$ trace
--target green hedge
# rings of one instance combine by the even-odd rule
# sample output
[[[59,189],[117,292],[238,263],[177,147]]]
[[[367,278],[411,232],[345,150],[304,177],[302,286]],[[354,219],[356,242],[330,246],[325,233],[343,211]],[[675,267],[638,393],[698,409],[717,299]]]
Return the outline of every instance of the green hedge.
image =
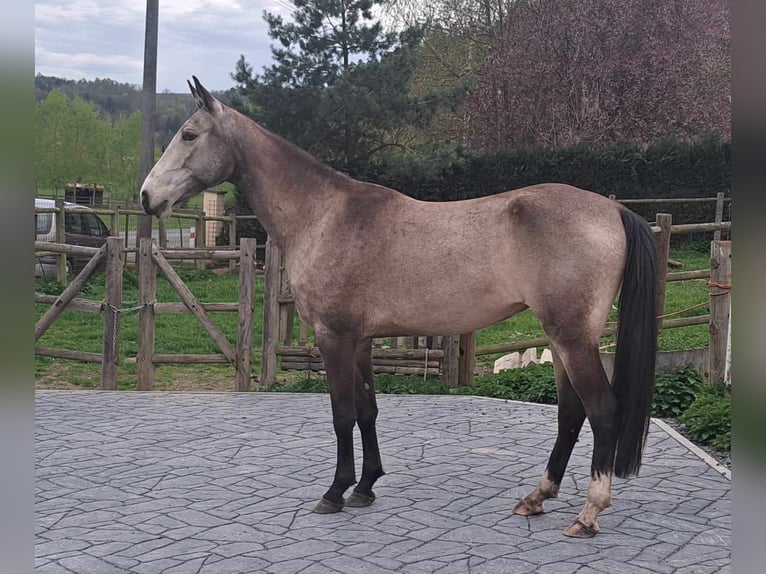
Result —
[[[730,143],[713,138],[692,142],[660,142],[647,146],[620,144],[597,148],[583,146],[563,149],[528,148],[501,152],[468,152],[443,146],[429,154],[412,154],[384,159],[379,163],[354,166],[347,172],[353,177],[387,186],[419,199],[431,201],[459,200],[484,196],[543,182],[560,182],[587,189],[606,196],[613,194],[619,199],[658,198],[713,197],[719,192],[729,194],[731,182],[731,162]],[[674,223],[694,223],[714,220],[716,204],[712,203],[631,205],[631,209],[651,221],[657,212],[672,213]],[[256,221],[239,221],[237,235],[265,239],[265,233]],[[236,204],[230,213],[250,214],[249,207],[237,191]],[[723,219],[730,219],[728,204]],[[228,243],[228,237],[222,236],[219,240]]]
[[[544,182],[566,183],[605,195],[615,194],[618,199],[654,198],[713,197],[719,192],[729,193],[731,182],[731,164],[730,143],[713,138],[693,142],[660,142],[647,146],[623,144],[600,148],[580,147],[561,149],[530,148],[491,153],[465,152],[457,151],[443,159],[427,156],[412,156],[356,168],[350,175],[390,187],[419,199],[440,201],[473,198]],[[657,211],[673,213],[675,223],[714,221],[715,203],[699,204],[658,204],[630,207],[652,221]]]

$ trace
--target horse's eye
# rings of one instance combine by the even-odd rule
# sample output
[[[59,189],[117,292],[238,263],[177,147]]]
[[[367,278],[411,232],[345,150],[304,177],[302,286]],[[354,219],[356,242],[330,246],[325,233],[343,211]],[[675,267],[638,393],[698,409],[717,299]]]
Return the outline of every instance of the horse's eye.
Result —
[[[196,139],[197,138],[197,134],[189,131],[185,131],[183,132],[182,133],[182,139],[185,141],[192,141]]]

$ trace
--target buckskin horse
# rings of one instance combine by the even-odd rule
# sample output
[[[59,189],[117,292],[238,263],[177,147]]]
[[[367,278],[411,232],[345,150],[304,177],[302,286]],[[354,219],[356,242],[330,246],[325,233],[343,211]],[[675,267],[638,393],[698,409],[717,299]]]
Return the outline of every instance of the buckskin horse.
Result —
[[[556,497],[574,445],[587,416],[594,436],[590,482],[584,507],[565,535],[590,538],[599,531],[597,515],[611,504],[611,477],[637,475],[648,429],[657,343],[655,239],[649,224],[628,209],[598,194],[561,184],[542,184],[465,201],[423,202],[382,186],[358,181],[336,171],[214,98],[195,76],[189,86],[199,109],[180,128],[141,186],[140,197],[145,213],[166,219],[175,204],[225,180],[238,186],[275,245],[284,253],[292,293],[301,317],[313,327],[327,373],[337,445],[337,463],[334,481],[313,510],[324,514],[374,503],[373,485],[384,473],[378,448],[371,342],[374,337],[467,333],[505,319],[527,308],[537,316],[551,343],[558,400],[558,435],[545,470],[536,487],[515,506],[513,513],[527,516],[542,513],[545,499]],[[611,386],[600,361],[598,347],[608,314],[619,293],[616,359]],[[356,482],[352,432],[359,425],[363,450],[362,477]],[[344,491],[356,484],[345,501]]]

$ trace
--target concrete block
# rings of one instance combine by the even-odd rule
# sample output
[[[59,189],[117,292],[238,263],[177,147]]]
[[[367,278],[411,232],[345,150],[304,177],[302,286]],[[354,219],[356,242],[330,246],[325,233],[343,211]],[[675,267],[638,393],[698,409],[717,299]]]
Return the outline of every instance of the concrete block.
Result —
[[[522,355],[521,361],[523,368],[531,364],[538,364],[537,355],[537,349],[533,347],[526,350]]]
[[[516,352],[501,357],[494,362],[493,373],[497,373],[501,371],[501,370],[517,368],[521,366],[521,358],[520,353]]]

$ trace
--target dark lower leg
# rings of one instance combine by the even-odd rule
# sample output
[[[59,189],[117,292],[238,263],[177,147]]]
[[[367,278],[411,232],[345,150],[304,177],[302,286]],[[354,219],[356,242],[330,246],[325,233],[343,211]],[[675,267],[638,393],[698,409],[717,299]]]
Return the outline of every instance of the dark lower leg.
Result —
[[[362,441],[363,453],[363,465],[361,477],[353,492],[359,495],[356,501],[361,505],[366,505],[374,501],[373,485],[384,473],[382,466],[377,438],[376,423],[378,411],[375,394],[371,353],[369,344],[357,352],[357,373],[355,392],[357,419]]]
[[[581,402],[574,390],[557,353],[553,353],[554,369],[558,401],[558,434],[546,468],[535,489],[528,495],[524,497],[514,509],[514,513],[522,515],[532,515],[542,513],[544,509],[544,501],[549,498],[554,498],[558,496],[560,485],[569,460],[585,418],[585,412]]]
[[[356,410],[354,396],[354,343],[325,336],[318,341],[325,365],[330,390],[334,428],[337,441],[337,453],[336,470],[333,482],[315,509],[316,512],[325,513],[340,511],[344,503],[343,494],[356,481],[355,476],[353,444],[353,430],[356,420]]]
[[[339,504],[343,504],[343,494],[348,488],[356,482],[353,451],[353,432],[354,420],[342,415],[338,417],[333,409],[334,426],[337,442],[337,457],[336,470],[333,482],[331,486],[323,496],[323,498],[331,502]]]

